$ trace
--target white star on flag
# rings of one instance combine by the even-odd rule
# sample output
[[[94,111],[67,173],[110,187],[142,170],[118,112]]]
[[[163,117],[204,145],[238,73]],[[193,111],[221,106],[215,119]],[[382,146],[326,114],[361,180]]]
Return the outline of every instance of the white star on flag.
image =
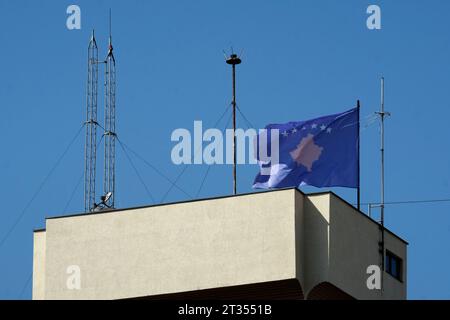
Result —
[[[313,125],[311,126],[313,130],[314,129],[317,128],[317,124],[313,123],[315,124],[311,124]]]
[[[285,137],[289,136],[288,135],[287,131],[285,131],[281,134]]]
[[[330,128],[327,128],[326,132],[329,133],[331,133],[332,129],[333,128],[328,127]]]
[[[323,123],[320,127],[320,128],[322,131],[326,129],[326,127]]]
[[[292,130],[292,133],[296,133],[297,131],[296,127],[295,129],[294,127]]]

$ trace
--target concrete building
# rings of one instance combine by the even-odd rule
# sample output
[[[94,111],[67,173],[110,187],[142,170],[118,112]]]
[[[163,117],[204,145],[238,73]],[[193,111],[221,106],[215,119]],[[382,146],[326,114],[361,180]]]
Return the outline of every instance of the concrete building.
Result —
[[[386,269],[381,272],[382,290],[368,289],[367,280],[371,275],[367,273],[368,267],[380,265],[380,227],[376,222],[331,192],[306,195],[297,189],[279,190],[208,199],[76,215],[47,218],[45,230],[35,230],[34,235],[33,299],[182,299],[186,298],[239,299],[406,299],[407,243],[389,230],[385,230],[385,251]]]

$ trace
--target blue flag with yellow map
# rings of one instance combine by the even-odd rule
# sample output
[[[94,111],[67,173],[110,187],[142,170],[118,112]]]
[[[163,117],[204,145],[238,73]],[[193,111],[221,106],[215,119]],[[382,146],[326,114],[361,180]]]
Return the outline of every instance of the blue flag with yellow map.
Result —
[[[326,116],[306,121],[290,122],[283,124],[271,124],[266,127],[269,136],[263,141],[258,137],[256,141],[256,153],[260,171],[254,181],[253,188],[267,189],[274,188],[296,187],[300,185],[308,185],[318,187],[333,187],[337,186],[354,188],[358,188],[359,178],[359,108],[354,108],[345,112]],[[259,154],[262,142],[268,146],[264,146],[272,160],[270,161],[263,161]],[[278,143],[279,155],[277,161],[273,161],[274,156],[270,154],[271,144]],[[278,129],[278,135],[270,134],[273,129]]]

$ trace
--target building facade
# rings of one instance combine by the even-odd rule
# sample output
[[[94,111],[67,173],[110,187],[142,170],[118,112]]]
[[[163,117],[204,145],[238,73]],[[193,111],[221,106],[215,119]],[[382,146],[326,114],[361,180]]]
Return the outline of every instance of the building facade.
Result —
[[[297,189],[285,189],[218,198],[58,217],[46,218],[46,230],[36,230],[34,234],[33,299],[287,299],[406,299],[407,243],[389,230],[384,229],[384,259],[380,250],[381,229],[379,224],[331,192],[312,194],[305,194]],[[377,274],[376,269],[384,260],[385,268]],[[380,278],[381,288],[372,287]]]

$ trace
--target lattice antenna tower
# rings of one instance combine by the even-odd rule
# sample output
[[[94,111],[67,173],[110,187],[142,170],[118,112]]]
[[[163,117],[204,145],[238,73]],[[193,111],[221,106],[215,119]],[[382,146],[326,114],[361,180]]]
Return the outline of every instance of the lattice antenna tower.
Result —
[[[115,125],[115,118],[116,70],[115,58],[113,51],[111,31],[111,12],[110,10],[109,21],[109,28],[110,32],[109,39],[109,44],[107,56],[105,62],[105,112],[104,153],[104,184],[103,188],[104,193],[103,200],[105,205],[110,208],[114,208],[115,192],[115,142],[116,138]]]
[[[88,68],[87,91],[86,116],[85,164],[85,172],[84,195],[85,213],[93,210],[95,206],[96,165],[97,129],[98,124],[97,119],[97,108],[98,86],[98,49],[93,31],[88,47]]]

